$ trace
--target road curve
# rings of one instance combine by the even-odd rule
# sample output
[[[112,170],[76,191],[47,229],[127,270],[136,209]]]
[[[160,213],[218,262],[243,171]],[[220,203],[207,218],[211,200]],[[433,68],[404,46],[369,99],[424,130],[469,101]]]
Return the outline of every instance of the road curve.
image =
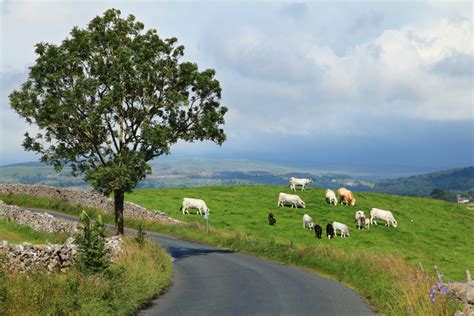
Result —
[[[139,315],[370,315],[374,313],[367,303],[354,291],[343,285],[310,272],[291,266],[284,265],[261,259],[255,257],[152,232],[147,232],[148,236],[166,248],[174,259],[174,274],[171,287],[168,292],[156,300]],[[52,215],[72,220],[78,220],[74,217],[59,213],[47,211]]]

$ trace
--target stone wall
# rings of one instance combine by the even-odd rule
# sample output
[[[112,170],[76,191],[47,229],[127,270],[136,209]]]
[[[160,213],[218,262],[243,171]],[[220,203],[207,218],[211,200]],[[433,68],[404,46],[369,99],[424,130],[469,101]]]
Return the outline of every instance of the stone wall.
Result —
[[[17,223],[31,227],[35,230],[50,233],[64,233],[70,236],[73,236],[78,232],[77,223],[64,220],[57,219],[51,215],[46,213],[38,213],[29,211],[18,207],[5,204],[4,202],[0,200],[0,217],[8,220],[17,222]]]
[[[52,187],[41,185],[9,184],[0,184],[0,193],[7,194],[23,194],[41,197],[54,198],[60,199],[72,204],[77,204],[95,208],[102,209],[106,212],[110,213],[114,213],[114,205],[113,200],[93,190],[84,190]],[[133,203],[125,202],[124,209],[124,217],[157,220],[169,224],[183,224],[183,222],[172,218],[168,216],[163,212],[159,211],[152,211]]]
[[[444,284],[448,291],[456,297],[463,305],[463,309],[458,311],[453,315],[458,316],[474,316],[474,283],[471,279],[466,282],[457,282],[446,284]]]
[[[33,245],[29,243],[25,243],[18,245],[12,245],[5,241],[0,244],[0,256],[5,256],[5,267],[7,271],[24,272],[34,269],[45,269],[50,272],[63,271],[74,265],[78,247],[74,242],[74,238],[69,237],[64,244]],[[115,236],[107,239],[106,244],[108,249],[110,249],[110,255],[112,260],[116,259],[122,248],[122,238]]]

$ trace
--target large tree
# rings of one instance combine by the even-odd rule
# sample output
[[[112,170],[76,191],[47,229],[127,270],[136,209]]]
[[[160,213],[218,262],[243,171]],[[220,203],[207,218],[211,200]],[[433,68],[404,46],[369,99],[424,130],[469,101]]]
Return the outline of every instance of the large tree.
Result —
[[[144,25],[130,15],[124,20],[117,9],[110,9],[90,22],[86,29],[73,28],[69,36],[59,45],[40,43],[36,45],[37,62],[30,68],[29,77],[19,91],[14,91],[9,95],[11,107],[30,124],[37,125],[41,132],[34,136],[25,133],[23,145],[26,150],[39,153],[43,162],[53,165],[59,171],[66,164],[70,164],[74,175],[84,174],[84,178],[97,190],[114,196],[116,234],[123,234],[124,223],[123,218],[124,194],[130,191],[152,171],[147,161],[170,152],[170,146],[179,140],[190,141],[210,140],[220,145],[226,140],[222,126],[227,109],[220,105],[221,89],[212,69],[200,71],[195,63],[181,61],[185,47],[177,45],[177,38],[161,39],[155,29],[144,31]]]

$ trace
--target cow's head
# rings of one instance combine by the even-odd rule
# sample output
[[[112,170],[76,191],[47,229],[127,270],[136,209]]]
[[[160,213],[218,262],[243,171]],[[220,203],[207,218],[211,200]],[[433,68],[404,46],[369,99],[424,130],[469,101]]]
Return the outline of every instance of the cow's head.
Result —
[[[398,222],[395,220],[392,221],[392,226],[396,228],[398,226]]]
[[[305,203],[306,202],[302,201],[298,204],[303,208],[305,208]]]
[[[350,201],[351,206],[355,206],[356,202],[356,200],[354,197],[351,202]]]

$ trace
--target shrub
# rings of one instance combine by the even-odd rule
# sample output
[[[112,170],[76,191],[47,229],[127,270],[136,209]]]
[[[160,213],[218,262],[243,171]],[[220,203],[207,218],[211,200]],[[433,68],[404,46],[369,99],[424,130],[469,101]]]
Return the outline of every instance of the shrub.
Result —
[[[81,224],[81,231],[77,236],[75,241],[78,246],[78,254],[76,259],[76,263],[82,272],[93,273],[102,272],[108,268],[110,264],[110,260],[108,255],[109,251],[106,247],[106,240],[105,242],[106,231],[104,223],[100,214],[97,218],[96,223],[92,225],[90,217],[86,211],[83,211],[80,216]]]
[[[143,225],[141,224],[139,224],[137,230],[137,234],[135,238],[135,240],[139,245],[140,247],[144,247],[143,246],[145,242],[146,233],[143,228]]]

